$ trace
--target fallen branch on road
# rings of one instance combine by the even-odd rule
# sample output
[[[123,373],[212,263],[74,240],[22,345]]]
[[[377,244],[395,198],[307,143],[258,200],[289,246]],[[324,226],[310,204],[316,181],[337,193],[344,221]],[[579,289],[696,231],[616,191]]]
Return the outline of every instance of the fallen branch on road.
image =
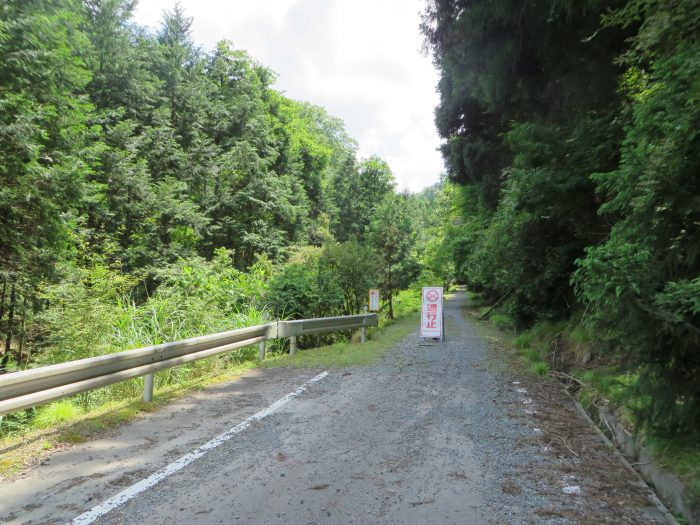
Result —
[[[567,437],[562,437],[563,442],[566,447],[572,454],[578,458],[581,457],[577,453],[573,451],[573,450],[569,445],[567,441]]]
[[[562,372],[558,371],[551,371],[550,374],[560,379],[566,379],[572,382],[574,382],[581,386],[585,385],[583,382],[576,378],[572,376]]]

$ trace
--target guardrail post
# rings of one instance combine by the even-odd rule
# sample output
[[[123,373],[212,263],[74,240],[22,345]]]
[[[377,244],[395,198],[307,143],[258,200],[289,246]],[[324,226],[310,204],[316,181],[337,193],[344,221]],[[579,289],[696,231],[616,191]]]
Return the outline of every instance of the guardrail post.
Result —
[[[366,319],[363,319],[363,325],[361,329],[361,343],[365,343],[366,341],[366,328],[365,323]],[[367,313],[367,306],[363,306],[363,311],[366,316]]]
[[[143,402],[150,402],[152,401],[154,385],[154,373],[144,375],[144,383]]]
[[[259,360],[262,361],[265,359],[266,347],[266,343],[265,341],[261,341],[260,343],[259,341]]]
[[[294,355],[296,350],[296,336],[291,336],[290,339],[290,352],[289,350],[290,355]]]

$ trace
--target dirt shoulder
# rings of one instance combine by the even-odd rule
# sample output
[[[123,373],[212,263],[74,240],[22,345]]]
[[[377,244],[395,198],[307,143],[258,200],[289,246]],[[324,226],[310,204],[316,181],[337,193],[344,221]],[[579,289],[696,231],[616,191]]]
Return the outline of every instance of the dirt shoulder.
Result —
[[[660,509],[658,497],[582,413],[576,402],[559,381],[549,376],[539,376],[529,372],[528,364],[516,356],[505,334],[488,323],[477,321],[478,312],[465,304],[463,315],[489,343],[488,361],[491,369],[518,394],[516,398],[503,397],[499,403],[511,419],[532,429],[532,433],[515,445],[533,450],[532,459],[520,465],[512,472],[516,476],[504,479],[504,491],[518,493],[524,485],[549,494],[548,506],[533,509],[535,514],[547,519],[560,519],[562,523],[594,524],[599,523],[677,523],[673,517],[662,505]]]

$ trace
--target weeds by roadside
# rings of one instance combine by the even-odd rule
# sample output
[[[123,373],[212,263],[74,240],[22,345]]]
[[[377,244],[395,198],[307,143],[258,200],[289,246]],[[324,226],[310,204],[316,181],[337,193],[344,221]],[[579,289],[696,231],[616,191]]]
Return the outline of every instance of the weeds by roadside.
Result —
[[[381,331],[370,330],[368,342],[359,345],[355,342],[342,342],[322,347],[300,351],[293,355],[283,354],[274,356],[261,364],[265,368],[280,367],[317,368],[332,368],[358,366],[362,366],[370,364],[384,353],[394,344],[416,329],[418,322],[418,312],[413,312],[383,327]]]

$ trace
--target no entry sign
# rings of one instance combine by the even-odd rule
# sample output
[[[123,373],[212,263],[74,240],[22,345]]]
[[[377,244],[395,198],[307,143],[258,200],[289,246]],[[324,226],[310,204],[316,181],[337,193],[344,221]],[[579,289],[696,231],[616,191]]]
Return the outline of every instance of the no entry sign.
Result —
[[[443,287],[422,287],[422,309],[420,338],[443,338]]]

